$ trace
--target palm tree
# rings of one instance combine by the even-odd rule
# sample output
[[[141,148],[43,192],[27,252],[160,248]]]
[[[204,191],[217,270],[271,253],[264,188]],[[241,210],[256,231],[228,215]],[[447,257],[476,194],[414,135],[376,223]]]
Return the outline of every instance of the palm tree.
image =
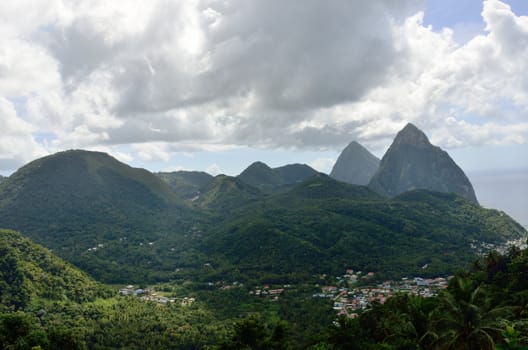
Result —
[[[422,338],[422,345],[429,345],[432,349],[447,350],[491,350],[495,349],[495,341],[500,339],[502,330],[493,325],[498,317],[512,310],[508,307],[496,308],[486,310],[483,306],[483,290],[471,280],[457,275],[451,283],[450,290],[445,292],[441,297],[441,305],[431,316],[430,329]]]

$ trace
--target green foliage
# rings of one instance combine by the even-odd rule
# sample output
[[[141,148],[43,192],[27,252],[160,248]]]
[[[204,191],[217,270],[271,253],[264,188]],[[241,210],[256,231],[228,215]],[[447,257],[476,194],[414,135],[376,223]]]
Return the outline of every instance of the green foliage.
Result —
[[[19,265],[19,258],[14,250],[6,246],[2,246],[0,249],[0,305],[4,308],[17,310],[26,306],[29,300],[30,292],[24,282],[24,274]]]
[[[237,178],[243,182],[251,186],[256,188],[265,193],[273,193],[284,192],[304,181],[317,174],[315,170],[304,164],[291,164],[273,169],[261,162],[255,162],[242,172]]]
[[[217,280],[228,277],[232,279],[289,282],[305,280],[315,273],[338,274],[345,268],[376,272],[379,278],[393,278],[410,275],[432,276],[451,273],[473,261],[476,252],[467,248],[475,241],[497,242],[527,233],[502,213],[481,208],[456,196],[420,191],[404,194],[393,200],[382,199],[366,187],[340,183],[303,165],[294,165],[273,169],[256,164],[238,177],[218,176],[212,181],[208,174],[194,173],[158,174],[173,186],[145,170],[132,168],[102,153],[79,151],[68,151],[40,159],[25,166],[0,184],[0,226],[17,229],[99,280],[110,283],[147,283],[167,281],[179,278]],[[277,187],[269,196],[243,181],[247,176],[260,183],[265,180]],[[201,192],[196,201],[183,201],[184,194],[175,192],[176,188]],[[204,264],[210,264],[213,268],[205,269]]]
[[[486,309],[483,301],[478,299],[482,297],[482,289],[472,280],[457,275],[450,285],[450,290],[441,296],[441,302],[440,306],[432,317],[430,336],[434,339],[433,344],[437,347],[448,349],[495,349],[495,343],[500,337],[501,330],[495,326],[496,321],[499,316],[507,317],[509,313],[509,308],[504,308]]]
[[[427,299],[404,295],[393,297],[382,305],[376,304],[372,308],[355,319],[339,319],[338,323],[329,328],[309,349],[432,349],[528,349],[528,327],[526,290],[517,285],[515,274],[509,274],[513,270],[528,269],[527,250],[512,249],[507,255],[492,254],[476,264],[471,272],[461,272],[451,281],[448,288],[440,296]],[[504,275],[500,280],[492,278],[488,280],[488,272]],[[501,262],[498,269],[496,263]]]
[[[7,230],[0,230],[0,299],[1,303],[0,310],[21,310],[28,306],[32,300],[42,299],[51,300],[70,300],[78,302],[93,300],[97,297],[108,295],[108,290],[79,270],[59,259],[46,249],[30,241],[16,232]]]
[[[502,334],[503,338],[503,342],[496,347],[496,349],[501,350],[528,350],[528,321],[524,320],[520,321],[516,321],[515,324],[509,324],[505,326],[505,329]],[[523,328],[523,325],[525,329],[522,331],[520,331],[516,328]],[[524,346],[520,344],[525,344]]]
[[[166,279],[174,270],[174,266],[180,264],[178,255],[179,249],[186,251],[188,246],[181,243],[185,235],[197,221],[196,216],[172,191],[169,185],[145,170],[132,168],[103,153],[80,151],[67,151],[36,160],[21,168],[0,185],[0,227],[15,229],[51,249],[59,255],[103,281],[127,283],[135,278],[154,279],[159,276],[148,276],[155,270]],[[149,248],[147,243],[160,241],[164,244]]]
[[[81,304],[61,303],[48,306],[46,312],[42,308],[38,318],[32,311],[0,314],[0,349],[31,349],[39,345],[44,350],[66,349],[70,350],[93,349],[203,349],[208,345],[218,343],[220,336],[225,337],[226,332],[223,325],[215,322],[213,316],[199,307],[184,308],[176,305],[162,307],[134,298],[120,298]]]
[[[26,233],[85,271],[79,270],[16,232],[0,229],[0,340],[2,349],[211,349],[389,349],[488,348],[497,347],[517,349],[528,345],[528,252],[513,248],[505,255],[492,253],[473,265],[473,271],[457,275],[443,296],[427,299],[401,295],[373,307],[355,319],[336,319],[331,300],[321,300],[310,297],[321,274],[340,276],[345,268],[376,272],[377,278],[397,278],[407,275],[435,276],[453,272],[473,261],[476,252],[468,248],[476,241],[495,243],[527,234],[525,230],[502,213],[482,208],[455,195],[418,191],[409,192],[390,200],[381,198],[366,187],[346,185],[319,174],[292,188],[294,180],[305,173],[302,166],[274,173],[283,183],[268,195],[236,178],[220,176],[209,183],[206,176],[199,181],[191,177],[177,183],[191,192],[200,187],[200,199],[184,203],[168,184],[144,170],[130,168],[105,155],[74,151],[67,152],[33,162],[0,184],[0,225],[24,229]],[[157,282],[165,294],[196,296],[198,301],[187,308],[176,303],[163,306],[133,297],[119,297],[87,276],[86,272],[102,281],[144,284]],[[264,283],[276,285],[297,284],[275,300],[251,296],[249,287]],[[230,281],[237,288],[219,289]]]
[[[237,321],[234,326],[233,335],[227,340],[222,343],[218,348],[220,350],[265,350],[269,349],[284,350],[292,349],[288,341],[288,325],[285,321],[280,321],[272,325],[265,324],[256,314],[242,320]]]
[[[243,182],[237,178],[223,175],[219,175],[209,185],[204,188],[204,192],[200,197],[197,203],[200,207],[217,213],[221,215],[229,214],[233,210],[240,207],[253,203],[264,195],[257,189]]]
[[[335,323],[335,313],[326,301],[301,297],[306,290],[286,291],[279,300],[256,299],[243,287],[222,291],[204,289],[196,294],[201,301],[185,308],[176,303],[163,306],[133,297],[119,297],[100,299],[83,298],[66,300],[53,299],[33,293],[21,312],[6,308],[0,316],[0,349],[11,349],[181,349],[395,349],[525,349],[528,345],[528,326],[526,289],[517,281],[516,272],[528,269],[527,251],[512,249],[507,255],[491,254],[474,265],[474,270],[457,274],[443,294],[434,298],[400,295],[391,298],[384,304],[374,304],[372,308],[355,319],[338,318]],[[7,243],[3,246],[5,266],[16,266],[17,273],[26,278],[34,263],[28,263],[21,259],[21,255],[27,255],[38,261],[47,260],[33,251],[44,250],[14,232],[4,231],[2,236]],[[67,281],[66,271],[76,269],[53,257],[46,266],[52,266],[49,272],[52,278],[56,275]],[[198,289],[198,285],[168,285],[158,287],[168,292],[189,293]],[[28,291],[35,291],[40,288],[28,284]],[[70,286],[66,284],[62,293],[68,295]]]
[[[159,178],[168,183],[176,195],[181,198],[186,200],[190,200],[201,194],[208,185],[215,179],[210,175],[204,172],[192,171],[177,171],[175,172],[163,172],[155,173]]]
[[[508,217],[496,212],[487,210],[457,196],[423,191],[416,191],[391,200],[381,199],[365,187],[348,185],[320,176],[303,183],[290,192],[265,198],[252,205],[239,208],[236,213],[211,229],[201,248],[210,256],[221,256],[222,260],[230,262],[247,277],[254,278],[264,273],[287,274],[312,274],[324,272],[335,275],[348,266],[357,270],[377,272],[380,278],[396,278],[408,275],[436,276],[455,272],[459,268],[469,265],[477,256],[469,247],[475,241],[499,242],[505,239],[525,235],[525,230]],[[493,217],[494,225],[488,224]]]
[[[217,335],[224,334],[223,325],[216,323],[212,315],[198,306],[184,307],[177,305],[158,306],[153,303],[143,301],[136,298],[120,298],[113,302],[102,304],[89,304],[84,307],[84,312],[90,315],[86,320],[89,332],[84,339],[88,342],[96,344],[95,349],[170,349],[174,348],[181,349],[202,349],[205,345],[217,342]]]

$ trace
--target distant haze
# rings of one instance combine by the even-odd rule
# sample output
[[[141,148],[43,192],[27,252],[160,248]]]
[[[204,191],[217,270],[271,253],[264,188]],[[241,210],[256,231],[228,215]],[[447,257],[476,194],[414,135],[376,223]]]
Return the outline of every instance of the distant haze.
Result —
[[[528,228],[528,169],[512,169],[508,170],[498,170],[474,171],[467,174],[473,185],[478,199],[481,205],[488,208],[492,208],[502,210],[512,217],[522,225]]]

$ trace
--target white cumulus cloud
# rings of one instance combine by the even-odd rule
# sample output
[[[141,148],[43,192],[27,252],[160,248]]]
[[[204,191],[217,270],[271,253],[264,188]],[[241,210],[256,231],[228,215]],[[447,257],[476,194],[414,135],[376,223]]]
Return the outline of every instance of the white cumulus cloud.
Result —
[[[19,0],[1,2],[0,7],[0,116],[7,127],[0,129],[0,169],[13,169],[38,155],[70,148],[108,149],[116,154],[128,145],[123,158],[154,162],[166,161],[176,152],[253,147],[338,150],[355,139],[372,149],[382,149],[405,123],[411,121],[424,129],[438,145],[445,147],[461,147],[500,144],[523,144],[527,142],[528,74],[528,17],[518,16],[500,0],[484,0],[482,15],[486,31],[459,44],[449,27],[438,32],[423,24],[423,2],[419,0],[248,1],[244,0],[142,1]],[[318,159],[317,166],[325,168],[328,162]]]

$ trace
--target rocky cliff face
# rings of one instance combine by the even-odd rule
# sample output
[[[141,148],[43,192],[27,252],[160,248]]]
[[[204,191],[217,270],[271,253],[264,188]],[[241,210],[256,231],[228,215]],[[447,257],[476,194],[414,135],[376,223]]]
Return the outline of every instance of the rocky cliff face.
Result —
[[[380,160],[361,145],[355,141],[353,141],[344,149],[336,161],[330,174],[331,177],[337,180],[356,185],[367,185],[379,166]]]
[[[472,185],[464,173],[445,151],[431,144],[424,133],[412,124],[408,124],[398,134],[390,147],[382,159],[379,167],[369,183],[369,187],[380,194],[387,196],[394,196],[409,190],[418,189],[449,193],[455,193],[473,202],[478,203]]]

